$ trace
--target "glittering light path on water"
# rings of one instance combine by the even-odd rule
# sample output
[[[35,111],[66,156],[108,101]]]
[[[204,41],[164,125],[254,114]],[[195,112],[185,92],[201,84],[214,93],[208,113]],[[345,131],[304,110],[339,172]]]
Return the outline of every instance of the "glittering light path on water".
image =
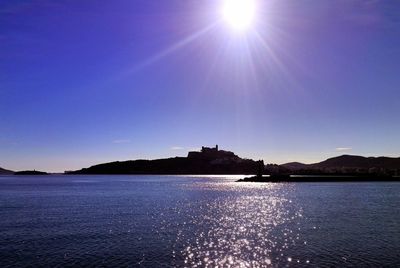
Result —
[[[178,211],[184,215],[191,215],[188,221],[183,223],[178,234],[174,254],[183,258],[184,266],[193,267],[269,267],[284,263],[296,262],[309,263],[306,259],[296,259],[289,255],[287,251],[293,244],[307,243],[300,237],[300,222],[302,218],[302,211],[301,207],[293,209],[292,201],[285,196],[292,188],[288,185],[283,186],[275,184],[262,185],[258,184],[201,184],[202,190],[215,191],[215,199],[197,203],[188,203],[184,211]],[[202,213],[192,213],[198,211]]]

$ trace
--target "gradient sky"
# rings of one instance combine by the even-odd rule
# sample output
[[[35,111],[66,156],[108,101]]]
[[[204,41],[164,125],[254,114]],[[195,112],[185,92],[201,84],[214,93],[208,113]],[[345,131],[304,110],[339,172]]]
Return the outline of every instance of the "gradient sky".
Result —
[[[56,171],[76,169],[107,161],[187,155],[187,150],[219,144],[222,149],[232,150],[244,158],[263,159],[267,163],[282,163],[291,161],[316,162],[332,156],[347,154],[400,156],[400,1],[322,0],[259,0],[256,21],[249,31],[239,33],[228,26],[221,18],[221,0],[203,0],[50,1],[12,1],[0,1],[0,166],[14,170],[33,169]]]

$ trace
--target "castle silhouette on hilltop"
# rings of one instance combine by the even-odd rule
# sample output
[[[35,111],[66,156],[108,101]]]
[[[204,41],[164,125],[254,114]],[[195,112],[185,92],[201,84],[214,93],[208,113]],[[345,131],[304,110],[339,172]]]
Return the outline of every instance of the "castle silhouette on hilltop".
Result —
[[[201,152],[205,153],[206,152],[218,152],[218,145],[217,145],[213,148],[202,146]]]
[[[221,159],[225,158],[234,159],[239,159],[239,157],[232,152],[230,151],[219,150],[218,145],[214,146],[216,147],[208,147],[202,146],[201,150],[200,152],[196,151],[193,151],[189,152],[187,157],[190,159]]]

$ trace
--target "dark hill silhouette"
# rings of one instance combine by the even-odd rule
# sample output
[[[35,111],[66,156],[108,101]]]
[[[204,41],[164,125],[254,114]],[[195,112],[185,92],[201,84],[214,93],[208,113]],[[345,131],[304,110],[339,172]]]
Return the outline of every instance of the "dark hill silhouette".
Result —
[[[286,168],[290,170],[297,170],[307,168],[309,165],[298,162],[292,162],[288,163],[280,165],[282,167]]]
[[[10,175],[14,173],[13,171],[4,169],[2,168],[0,168],[0,175]]]
[[[25,171],[19,171],[14,173],[14,175],[48,175],[48,173],[40,171],[32,170],[29,170]]]
[[[319,168],[335,168],[339,167],[350,168],[378,168],[393,169],[400,168],[400,158],[380,157],[366,157],[350,155],[342,155],[342,156],[331,158],[316,164],[312,164],[311,166]]]
[[[343,156],[334,157],[318,163],[311,164],[293,163],[289,163],[281,165],[283,167],[289,169],[291,173],[304,174],[313,174],[336,173],[360,173],[362,174],[369,173],[386,174],[399,175],[400,167],[400,158],[382,157],[367,157],[351,155],[341,155]]]
[[[76,171],[68,172],[68,174],[252,174],[256,173],[260,162],[249,159],[243,159],[229,151],[218,150],[218,145],[214,148],[201,147],[203,149],[199,152],[189,152],[187,157],[180,157],[152,160],[133,160],[120,162],[120,161],[101,164],[86,168]]]
[[[238,180],[241,182],[327,182],[331,181],[340,182],[369,181],[393,181],[400,182],[398,175],[400,175],[400,158],[380,157],[367,157],[347,155],[330,158],[319,163],[311,164],[305,164],[294,162],[281,165],[274,165],[270,164],[265,167],[265,171],[270,176],[265,176],[259,175]]]

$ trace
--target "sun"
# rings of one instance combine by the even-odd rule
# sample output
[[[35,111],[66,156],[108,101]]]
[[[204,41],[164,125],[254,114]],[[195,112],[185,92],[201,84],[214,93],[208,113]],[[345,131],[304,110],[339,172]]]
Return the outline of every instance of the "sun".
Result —
[[[256,8],[255,0],[223,0],[222,14],[224,19],[234,30],[242,32],[250,28],[254,20]]]

